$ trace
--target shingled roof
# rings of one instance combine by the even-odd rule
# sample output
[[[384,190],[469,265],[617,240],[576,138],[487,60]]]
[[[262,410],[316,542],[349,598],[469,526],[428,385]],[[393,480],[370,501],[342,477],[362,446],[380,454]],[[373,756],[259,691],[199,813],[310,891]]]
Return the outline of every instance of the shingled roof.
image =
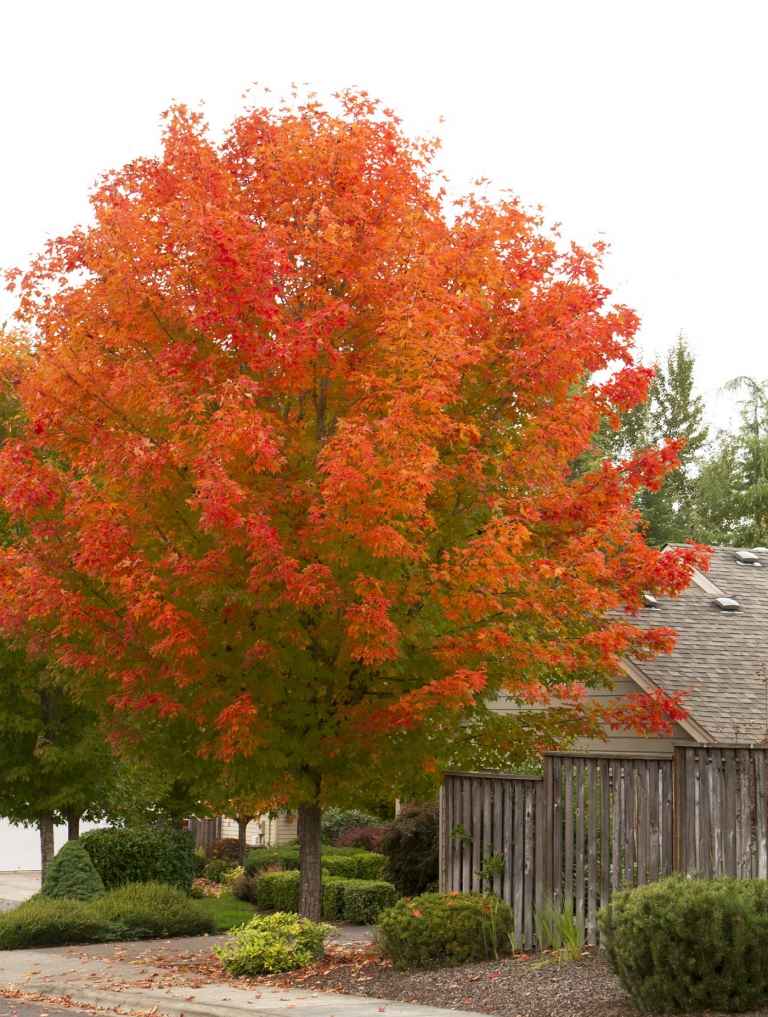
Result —
[[[691,585],[677,599],[659,598],[657,606],[644,608],[639,619],[644,625],[669,626],[677,631],[677,644],[673,652],[647,661],[631,661],[627,670],[670,693],[688,690],[685,703],[691,718],[702,730],[704,737],[718,742],[761,743],[768,739],[768,654],[763,646],[768,632],[768,548],[746,549],[715,547],[710,570],[705,574],[695,573]],[[732,598],[739,604],[737,610],[723,610],[716,601],[721,596]],[[750,550],[759,564],[740,563],[737,553]],[[762,665],[766,665],[766,674],[761,674]]]

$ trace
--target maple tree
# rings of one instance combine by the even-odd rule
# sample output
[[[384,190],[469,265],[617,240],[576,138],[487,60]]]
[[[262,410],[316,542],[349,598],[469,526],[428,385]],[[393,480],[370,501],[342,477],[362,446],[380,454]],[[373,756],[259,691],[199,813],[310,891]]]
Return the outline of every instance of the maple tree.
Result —
[[[254,795],[279,794],[299,811],[302,914],[319,915],[320,809],[379,781],[394,791],[407,768],[435,769],[468,717],[481,736],[488,701],[503,689],[518,702],[542,707],[507,720],[507,738],[538,749],[609,722],[662,730],[683,712],[676,699],[638,696],[613,710],[587,701],[586,688],[610,681],[622,653],[652,654],[670,647],[672,635],[615,612],[640,607],[644,590],[672,593],[684,587],[703,550],[693,547],[658,553],[643,542],[633,501],[638,488],[657,486],[677,456],[675,443],[581,473],[571,468],[606,415],[614,419],[645,397],[652,373],[633,362],[634,312],[610,304],[599,274],[601,251],[565,246],[513,198],[489,202],[474,194],[450,206],[434,163],[436,143],[406,138],[396,117],[362,93],[349,92],[330,109],[312,99],[246,111],[216,145],[200,115],[178,105],[166,114],[162,153],[105,175],[92,196],[94,223],[50,243],[27,271],[9,277],[19,296],[18,337],[4,346],[3,375],[23,406],[24,422],[0,452],[3,507],[20,525],[20,538],[0,556],[0,627],[65,668],[101,699],[116,737],[140,739],[173,728],[190,754],[217,759],[248,776]]]

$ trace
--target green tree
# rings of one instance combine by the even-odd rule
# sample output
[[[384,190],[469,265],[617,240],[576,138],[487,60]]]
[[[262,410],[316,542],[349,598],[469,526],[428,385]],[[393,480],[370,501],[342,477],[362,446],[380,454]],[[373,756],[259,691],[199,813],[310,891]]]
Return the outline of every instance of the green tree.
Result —
[[[613,431],[605,422],[598,438],[598,444],[603,453],[615,461],[627,458],[646,448],[657,447],[671,440],[681,443],[678,469],[668,473],[659,491],[644,489],[638,494],[637,503],[646,524],[649,543],[656,545],[684,542],[692,536],[695,527],[696,465],[707,440],[708,428],[704,421],[704,401],[695,388],[694,376],[695,360],[681,334],[660,364],[651,383],[647,400],[623,415],[619,428]]]
[[[723,386],[727,392],[746,394],[741,403],[741,423],[736,433],[721,432],[702,463],[695,485],[695,534],[700,539],[719,544],[754,546],[768,543],[768,384],[747,376],[738,376]]]

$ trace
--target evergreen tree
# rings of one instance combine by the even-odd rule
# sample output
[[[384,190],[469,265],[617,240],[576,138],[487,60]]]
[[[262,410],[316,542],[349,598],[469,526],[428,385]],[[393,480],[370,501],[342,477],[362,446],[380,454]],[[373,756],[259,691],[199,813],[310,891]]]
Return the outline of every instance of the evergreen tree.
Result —
[[[698,538],[714,543],[736,546],[756,546],[768,543],[768,383],[762,383],[749,376],[740,376],[727,383],[725,389],[731,392],[745,392],[746,396],[741,403],[741,425],[735,434],[721,433],[702,464],[695,486],[695,531]]]
[[[684,337],[680,335],[661,363],[650,386],[648,400],[623,415],[619,428],[613,431],[605,422],[597,442],[603,453],[615,461],[626,458],[643,449],[660,446],[671,440],[682,442],[679,468],[669,473],[658,491],[644,490],[638,495],[637,503],[647,526],[648,541],[655,545],[684,542],[692,536],[695,528],[696,462],[707,440],[708,428],[704,421],[704,401],[695,391],[694,374],[695,362]]]

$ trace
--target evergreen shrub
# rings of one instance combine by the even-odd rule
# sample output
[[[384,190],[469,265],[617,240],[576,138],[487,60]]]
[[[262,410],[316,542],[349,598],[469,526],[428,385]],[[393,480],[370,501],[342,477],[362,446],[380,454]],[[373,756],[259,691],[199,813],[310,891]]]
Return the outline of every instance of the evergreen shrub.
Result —
[[[64,898],[83,901],[92,899],[103,894],[105,890],[103,882],[92,862],[88,853],[78,840],[72,840],[64,844],[49,865],[41,891],[44,896],[50,898]]]
[[[611,967],[639,1009],[653,1012],[714,1010],[725,1013],[759,1009],[768,1003],[768,884],[764,880],[692,879],[678,876],[615,894],[609,906],[599,912],[601,939]]]
[[[352,847],[346,848],[323,846],[321,854],[323,868],[332,875],[362,879],[383,879],[388,871],[387,859],[384,855]],[[271,870],[299,870],[299,850],[297,846],[285,847],[268,849],[258,848],[251,851],[246,858],[245,869],[247,875],[252,876]]]
[[[324,871],[322,879],[322,914],[325,919],[360,924],[373,924],[382,910],[392,905],[397,899],[397,893],[393,885],[384,881],[352,879],[333,876]],[[252,881],[250,887],[239,890],[251,896],[240,898],[250,900],[262,911],[298,912],[300,876],[299,870],[287,871],[266,873]]]
[[[446,894],[428,893],[409,899],[402,899],[378,916],[378,940],[383,953],[398,969],[438,967],[496,958],[511,951],[514,926],[512,911],[506,903],[491,895],[471,894]]]
[[[98,829],[85,833],[79,840],[88,853],[106,888],[109,889],[129,883],[158,881],[189,891],[195,874],[196,862],[193,836],[187,831],[164,827]]]
[[[411,896],[423,893],[436,887],[438,879],[439,844],[438,839],[438,808],[436,804],[430,803],[425,805],[410,805],[403,808],[400,814],[392,823],[389,831],[382,841],[381,850],[388,860],[388,875],[402,895]]]
[[[215,950],[227,972],[235,976],[255,976],[293,970],[307,965],[323,955],[324,940],[330,930],[330,926],[291,914],[278,912],[274,914],[255,917],[245,924],[231,931],[231,941]]]
[[[87,901],[46,897],[41,894],[0,915],[0,950],[202,934],[215,931],[215,922],[202,907],[180,890],[162,885],[148,883],[124,886]]]

